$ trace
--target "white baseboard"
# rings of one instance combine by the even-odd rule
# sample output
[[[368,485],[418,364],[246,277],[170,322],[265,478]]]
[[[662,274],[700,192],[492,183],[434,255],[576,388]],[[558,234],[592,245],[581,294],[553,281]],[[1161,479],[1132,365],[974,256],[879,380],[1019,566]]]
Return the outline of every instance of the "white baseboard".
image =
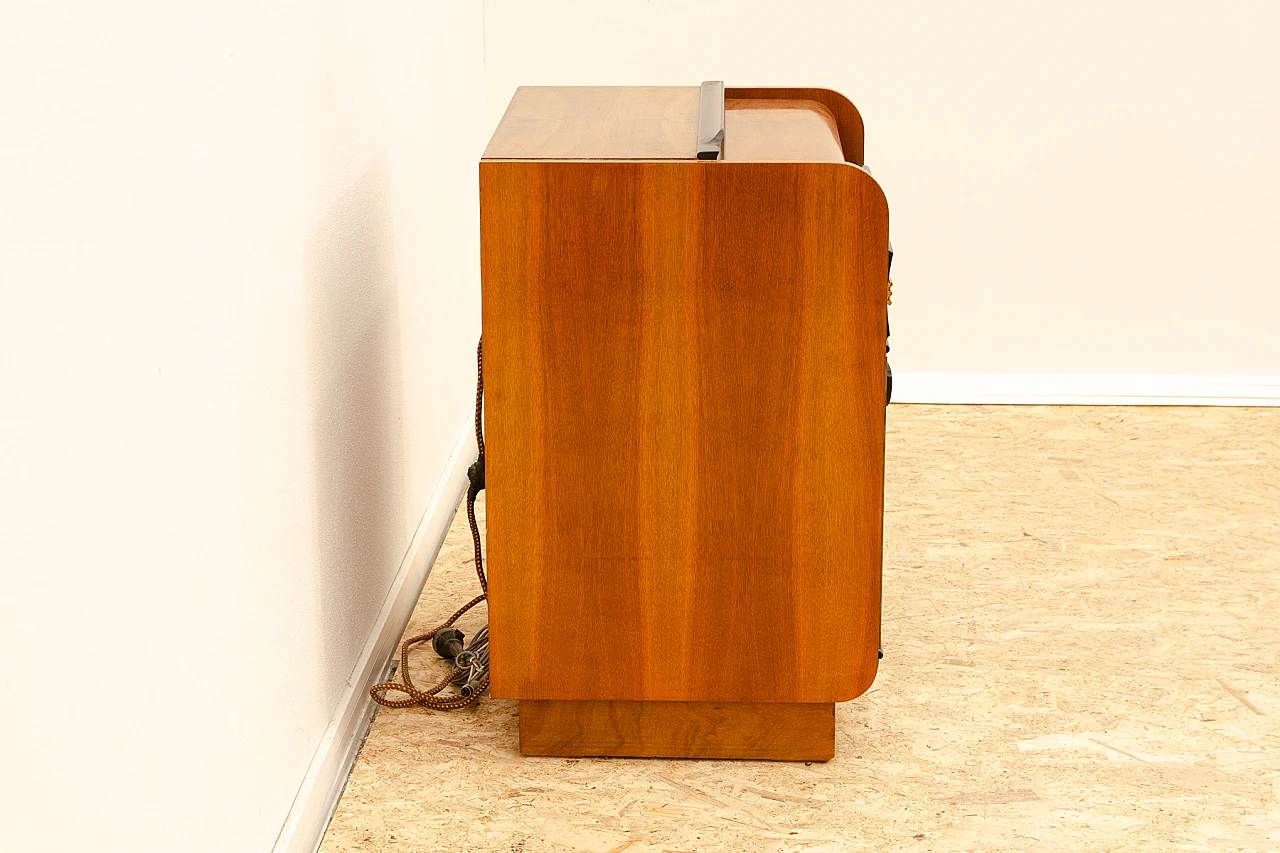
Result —
[[[467,468],[477,453],[472,425],[468,420],[456,442],[389,591],[356,666],[350,676],[330,724],[319,743],[272,853],[314,853],[318,851],[376,707],[368,692],[373,685],[384,680],[401,637],[453,519],[456,508],[467,487]]]
[[[893,381],[893,403],[1089,405],[1234,406],[1280,406],[1280,375],[1172,375],[1150,374],[943,374],[894,372]]]

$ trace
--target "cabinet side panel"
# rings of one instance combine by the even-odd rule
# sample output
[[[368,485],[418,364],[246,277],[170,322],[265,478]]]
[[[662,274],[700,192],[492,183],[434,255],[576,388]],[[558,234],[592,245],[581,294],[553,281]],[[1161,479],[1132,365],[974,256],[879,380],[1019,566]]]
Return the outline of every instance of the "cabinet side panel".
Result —
[[[488,510],[494,695],[526,699],[829,702],[857,696],[874,678],[878,620],[883,461],[883,370],[887,213],[875,182],[847,164],[492,162],[482,165],[482,217],[488,442]]]

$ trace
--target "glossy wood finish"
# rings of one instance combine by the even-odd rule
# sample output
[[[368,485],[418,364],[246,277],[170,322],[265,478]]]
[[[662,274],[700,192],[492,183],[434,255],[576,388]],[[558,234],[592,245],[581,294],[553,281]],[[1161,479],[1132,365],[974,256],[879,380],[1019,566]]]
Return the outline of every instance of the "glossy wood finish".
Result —
[[[837,124],[831,112],[816,101],[776,99],[727,99],[725,103],[725,125],[726,129],[723,159],[730,161],[763,162],[844,162]]]
[[[730,758],[793,761],[826,761],[834,756],[834,704],[655,702],[527,701],[520,702],[520,746],[524,755]]]
[[[519,87],[483,155],[487,159],[695,159],[699,86],[681,87]]]
[[[888,225],[885,198],[870,175],[845,163],[484,161],[480,166],[484,337],[487,399],[490,611],[493,696],[523,699],[826,703],[855,698],[875,676],[879,629],[884,419],[884,362]]]
[[[830,110],[836,121],[845,160],[856,165],[864,165],[864,128],[862,119],[856,107],[844,96],[832,90],[823,88],[785,87],[730,87],[725,90],[727,99],[799,99],[816,101]]]

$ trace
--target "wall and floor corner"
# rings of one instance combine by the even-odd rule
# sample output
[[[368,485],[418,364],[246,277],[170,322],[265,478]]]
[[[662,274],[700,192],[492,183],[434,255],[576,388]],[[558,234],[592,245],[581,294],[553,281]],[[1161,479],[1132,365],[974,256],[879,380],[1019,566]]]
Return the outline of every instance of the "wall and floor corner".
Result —
[[[254,851],[314,848],[366,716],[365,685],[380,675],[461,494],[469,453],[475,342],[479,333],[476,162],[483,147],[483,48],[480,4],[144,2],[117,6],[78,2],[8,8],[0,32],[0,631],[6,766],[0,805],[5,850]]]

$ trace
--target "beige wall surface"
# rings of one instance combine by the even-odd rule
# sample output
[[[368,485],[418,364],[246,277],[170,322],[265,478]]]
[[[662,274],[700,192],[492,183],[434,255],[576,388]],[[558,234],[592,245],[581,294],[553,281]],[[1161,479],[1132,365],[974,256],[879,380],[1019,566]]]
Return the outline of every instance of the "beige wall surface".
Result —
[[[470,418],[475,340],[479,332],[476,162],[484,143],[480,4],[195,2],[29,4],[7,7],[0,29],[0,635],[6,750],[0,843],[5,850],[266,851],[273,845],[443,469]]]
[[[1088,2],[1060,5],[988,0],[977,3],[681,0],[547,1],[485,0],[488,124],[495,124],[517,84],[691,84],[721,78],[729,85],[809,85],[836,88],[856,102],[866,122],[867,163],[888,193],[894,246],[893,365],[906,390],[913,376],[1036,374],[1079,391],[1165,386],[1133,376],[1280,376],[1280,216],[1280,56],[1273,43],[1280,26],[1280,6],[1269,2]]]

